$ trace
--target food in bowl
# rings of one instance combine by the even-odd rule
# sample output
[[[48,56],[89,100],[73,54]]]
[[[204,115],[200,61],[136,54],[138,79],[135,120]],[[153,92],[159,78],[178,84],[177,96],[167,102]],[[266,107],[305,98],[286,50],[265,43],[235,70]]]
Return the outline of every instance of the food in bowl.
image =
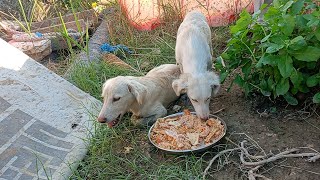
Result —
[[[212,144],[213,141],[220,138],[224,132],[224,127],[220,120],[214,118],[210,118],[207,120],[202,120],[195,115],[190,113],[188,110],[184,110],[184,115],[175,117],[167,118],[161,118],[157,120],[151,131],[150,137],[152,141],[162,149],[171,150],[191,150],[195,149]]]

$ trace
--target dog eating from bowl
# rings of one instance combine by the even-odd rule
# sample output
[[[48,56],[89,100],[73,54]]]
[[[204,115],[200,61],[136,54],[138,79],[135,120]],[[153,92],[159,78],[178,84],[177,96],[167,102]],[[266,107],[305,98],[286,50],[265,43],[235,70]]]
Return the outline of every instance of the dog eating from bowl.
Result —
[[[178,97],[171,86],[172,82],[179,77],[180,73],[179,67],[174,64],[165,64],[153,69],[144,76],[139,77],[127,76],[120,76],[107,80],[104,84],[102,89],[103,105],[98,117],[98,122],[108,124],[109,127],[113,127],[117,125],[123,117],[126,112],[133,112],[132,122],[136,125],[143,126],[151,125],[159,118],[167,115],[167,111],[166,107],[172,102],[178,99]]]
[[[180,78],[176,80],[172,83],[172,86],[177,95],[186,93],[190,100],[195,110],[198,117],[204,120],[207,120],[209,116],[209,104],[212,96],[218,92],[220,85],[219,77],[212,71],[212,48],[211,31],[204,15],[197,11],[190,11],[185,17],[178,30],[177,36],[177,40],[175,49],[176,61],[180,68],[181,74]]]

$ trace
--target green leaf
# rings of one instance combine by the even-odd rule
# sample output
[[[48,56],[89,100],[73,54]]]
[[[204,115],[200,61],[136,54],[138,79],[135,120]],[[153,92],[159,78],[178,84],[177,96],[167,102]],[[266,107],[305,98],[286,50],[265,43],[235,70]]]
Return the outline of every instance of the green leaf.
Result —
[[[303,30],[306,29],[307,26],[305,25],[309,22],[302,16],[304,15],[297,15],[296,18],[296,25],[297,25],[299,29]]]
[[[292,96],[288,93],[287,93],[284,95],[283,96],[287,102],[288,104],[293,105],[298,105],[298,100]]]
[[[244,81],[240,75],[238,74],[235,79],[234,82],[237,84],[241,87],[243,87],[244,83]]]
[[[307,24],[308,27],[318,26],[318,25],[320,21],[320,20],[316,19],[311,19],[313,20],[310,20]]]
[[[288,9],[289,8],[292,6],[293,2],[294,1],[288,1],[281,9],[281,11],[286,12]]]
[[[313,87],[317,85],[320,81],[320,74],[316,74],[312,76],[311,76],[308,78],[306,83],[308,87]]]
[[[268,87],[268,88],[270,91],[274,90],[275,84],[272,77],[270,75],[267,81]]]
[[[282,55],[284,56],[280,56],[280,57],[277,62],[278,62],[278,68],[280,72],[280,73],[284,79],[285,78],[290,77],[291,74],[294,68],[293,67],[292,61],[291,57],[287,55]]]
[[[320,40],[320,27],[318,27],[315,32],[315,35],[319,42]]]
[[[279,14],[279,9],[276,8],[272,6],[270,6],[266,13],[265,12],[264,18],[266,21],[273,20],[274,20],[274,17],[277,17]]]
[[[273,0],[273,5],[275,8],[279,8],[282,3],[280,3],[280,0]]]
[[[252,65],[251,61],[247,62],[242,68],[242,72],[244,73],[245,79],[248,77],[251,71],[251,65]]]
[[[299,90],[295,85],[294,87],[290,89],[291,93],[295,95],[296,94],[297,94]]]
[[[286,41],[289,40],[289,37],[285,35],[281,34],[277,34],[279,35],[273,35],[270,39],[270,41],[274,43],[279,45],[283,45],[284,46]]]
[[[293,85],[298,87],[301,83],[303,80],[303,76],[301,72],[294,70],[291,75],[290,78],[291,81]]]
[[[270,34],[264,37],[261,41],[261,43],[262,43],[268,40],[271,35],[271,32]]]
[[[313,103],[320,103],[320,92],[316,93],[313,97]]]
[[[283,15],[283,19],[280,21],[278,25],[279,25],[281,30],[284,34],[288,36],[291,35],[294,29],[295,25],[295,20],[293,16],[286,14],[287,15]]]
[[[231,26],[231,33],[234,34],[240,31],[247,29],[249,24],[251,24],[251,15],[245,10],[241,12],[240,17],[237,21],[236,24],[237,25]]]
[[[270,43],[270,46],[266,49],[266,53],[270,53],[268,54],[276,52],[283,48],[284,46],[285,45],[280,45],[272,43]]]
[[[298,88],[300,92],[305,93],[306,93],[310,92],[309,88],[304,84],[300,84]]]
[[[271,94],[270,90],[269,92],[268,89],[268,85],[266,80],[262,79],[260,82],[259,86],[260,88],[260,92],[265,96],[270,96]]]
[[[230,59],[230,57],[228,53],[225,52],[221,54],[221,58],[224,59]]]
[[[292,7],[290,11],[291,14],[295,15],[299,13],[302,9],[304,5],[304,1],[306,0],[298,0],[297,2],[293,3]]]
[[[304,17],[304,18],[308,20],[307,26],[310,27],[317,26],[319,23],[320,22],[318,18],[311,14],[307,14],[302,16]]]
[[[265,56],[261,57],[259,61],[257,62],[256,67],[258,68],[260,68],[264,65],[268,65],[266,64],[271,65],[275,65],[277,64],[276,60],[275,62],[276,56],[270,55]]]
[[[228,75],[229,75],[229,71],[228,73],[227,71],[220,74],[220,82],[223,83]]]
[[[290,41],[289,49],[290,48],[294,50],[298,50],[306,46],[307,44],[305,40],[302,36],[297,36],[299,37],[296,37]]]
[[[264,90],[260,89],[260,92],[265,96],[269,97],[271,94],[271,92],[269,91]]]
[[[277,85],[276,88],[276,92],[277,96],[286,94],[288,92],[289,88],[289,81],[287,77],[286,79],[284,78],[283,77]]]
[[[302,49],[298,51],[293,52],[290,54],[294,55],[295,58],[301,61],[305,61],[308,62],[313,61],[317,61],[320,57],[320,48],[315,47],[311,46],[309,46],[307,47]]]

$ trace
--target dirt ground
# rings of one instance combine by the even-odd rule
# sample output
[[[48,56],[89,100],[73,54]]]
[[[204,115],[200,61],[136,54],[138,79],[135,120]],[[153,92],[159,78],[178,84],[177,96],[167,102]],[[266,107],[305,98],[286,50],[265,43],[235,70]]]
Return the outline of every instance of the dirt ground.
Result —
[[[243,133],[252,138],[267,152],[271,151],[275,153],[291,148],[300,147],[310,147],[320,151],[320,112],[319,108],[313,116],[306,119],[302,117],[298,117],[298,111],[301,107],[294,109],[287,108],[278,104],[274,104],[270,101],[260,97],[250,98],[245,98],[243,93],[238,87],[234,86],[230,92],[226,92],[226,84],[221,89],[219,94],[211,101],[211,111],[214,112],[223,108],[224,110],[216,115],[220,117],[226,122],[228,128],[226,137],[233,137],[229,139],[238,139],[239,142],[245,139],[245,135],[234,134],[237,133]],[[292,158],[285,161],[281,160],[269,165],[266,169],[273,168],[264,174],[267,178],[282,180],[316,180],[320,179],[320,161],[313,163],[307,162],[305,158]],[[230,164],[214,175],[214,179],[241,179],[242,172],[234,165]],[[277,108],[276,112],[269,112],[273,108]],[[316,174],[307,171],[317,172]],[[225,139],[222,143],[227,143]]]

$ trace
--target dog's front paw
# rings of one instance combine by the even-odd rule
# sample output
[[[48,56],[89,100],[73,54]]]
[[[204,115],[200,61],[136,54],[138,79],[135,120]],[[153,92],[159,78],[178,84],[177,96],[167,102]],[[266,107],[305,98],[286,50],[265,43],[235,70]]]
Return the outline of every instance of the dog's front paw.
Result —
[[[141,118],[134,116],[131,117],[131,120],[134,125],[138,127],[142,127],[144,128],[152,126],[153,124],[156,120],[156,119],[155,115],[151,115],[153,116],[145,117]]]
[[[157,119],[155,115],[151,115],[153,116],[145,117],[143,118],[142,123],[143,124],[148,127],[153,125]]]

